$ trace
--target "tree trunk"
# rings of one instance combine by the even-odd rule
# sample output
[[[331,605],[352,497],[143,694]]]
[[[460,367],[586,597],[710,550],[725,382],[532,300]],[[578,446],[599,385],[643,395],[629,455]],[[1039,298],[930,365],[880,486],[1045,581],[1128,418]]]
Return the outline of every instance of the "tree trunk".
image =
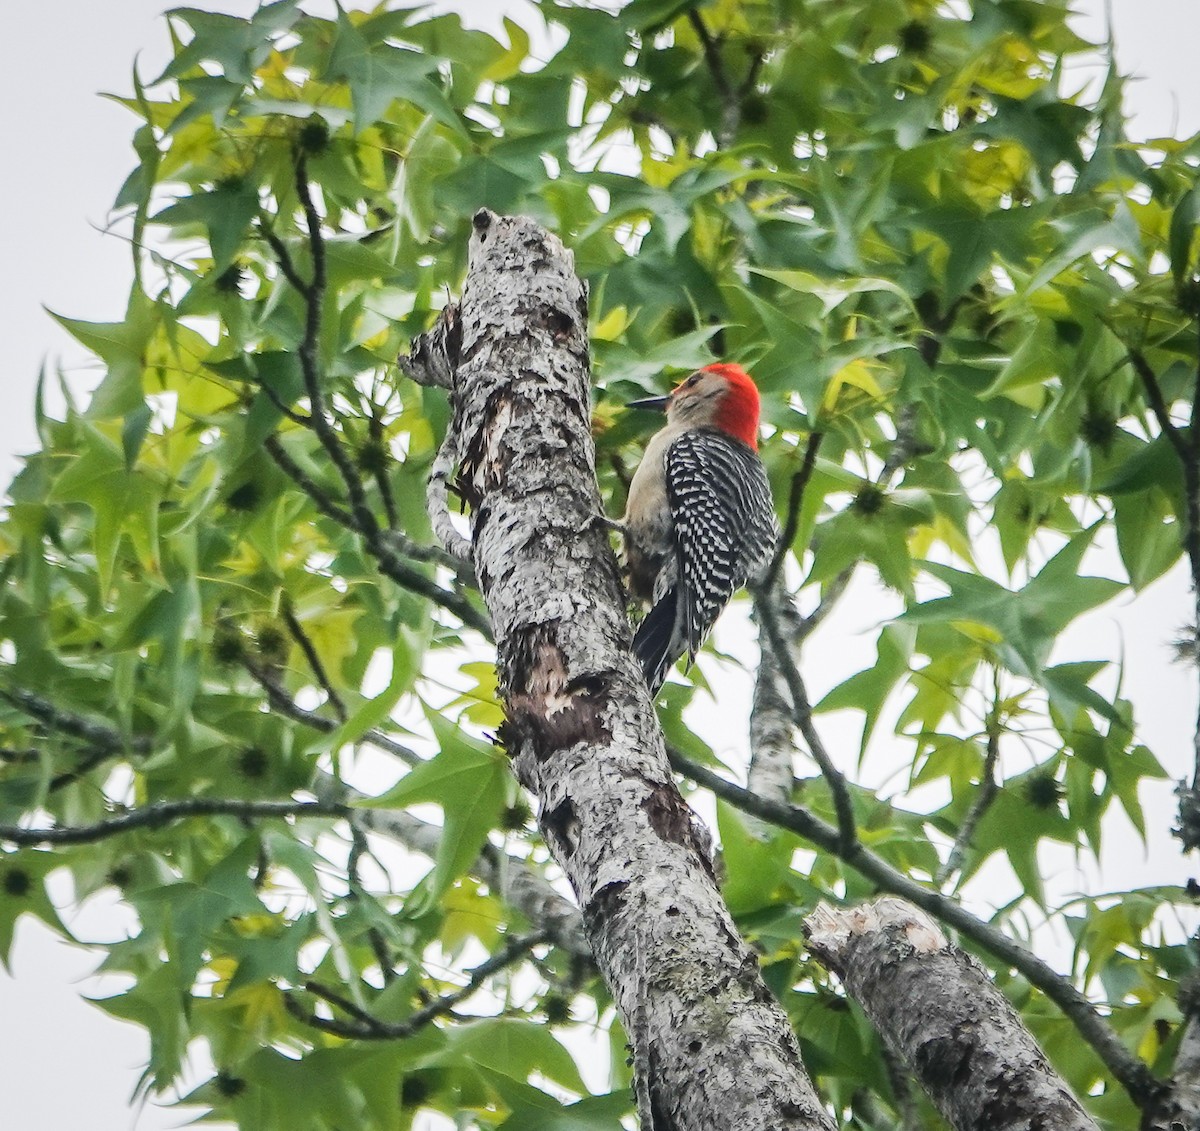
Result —
[[[823,905],[805,922],[812,952],[838,975],[870,1019],[887,1046],[910,1068],[944,1118],[959,1131],[1098,1131],[1063,1080],[1055,1073],[1011,1006],[977,962],[949,944],[939,928],[919,909],[892,896],[866,906],[841,911]]]
[[[486,210],[476,214],[452,364],[460,491],[472,507],[474,566],[494,627],[507,720],[501,733],[519,779],[538,799],[540,831],[576,893],[595,958],[613,994],[634,1051],[638,1104],[643,1126],[658,1131],[742,1131],[833,1128],[804,1070],[788,1018],[761,981],[756,956],[740,938],[721,899],[696,821],[674,784],[645,685],[630,652],[624,594],[602,517],[591,436],[586,293],[562,244],[527,218],[500,218]]]

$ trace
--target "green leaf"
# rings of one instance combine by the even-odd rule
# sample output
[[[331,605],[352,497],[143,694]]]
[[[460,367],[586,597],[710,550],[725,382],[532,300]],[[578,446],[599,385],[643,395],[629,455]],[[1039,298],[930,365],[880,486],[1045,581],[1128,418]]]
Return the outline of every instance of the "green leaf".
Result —
[[[447,1047],[453,1053],[463,1056],[480,1065],[523,1083],[531,1075],[538,1074],[560,1086],[580,1093],[587,1092],[572,1056],[545,1026],[520,1018],[498,1018],[482,1019],[456,1028],[449,1036]]]
[[[397,46],[386,42],[377,45],[369,44],[344,11],[339,10],[336,35],[329,58],[328,78],[344,79],[350,87],[353,101],[355,132],[360,133],[368,126],[384,117],[391,104],[398,99],[408,101],[462,137],[468,136],[461,120],[440,89],[427,76],[437,73],[437,59],[420,51]]]
[[[142,381],[145,354],[157,325],[154,304],[136,292],[131,298],[127,320],[120,323],[90,323],[66,318],[51,312],[52,316],[77,340],[103,360],[107,369],[106,376],[92,396],[88,410],[88,417],[98,420],[122,417],[138,408],[144,400]]]
[[[14,852],[0,852],[0,891],[5,895],[0,901],[0,965],[11,973],[10,954],[16,923],[23,914],[32,914],[54,932],[67,939],[73,938],[50,901],[45,887],[47,874],[63,865],[59,853],[46,851],[25,850]]]
[[[403,808],[419,802],[433,802],[443,808],[443,833],[425,902],[438,898],[473,864],[504,807],[509,774],[505,758],[498,749],[461,731],[432,711],[425,713],[439,744],[439,752],[434,758],[410,771],[397,785],[380,796],[359,803],[369,808]]]
[[[812,295],[820,299],[822,306],[822,315],[827,316],[849,298],[858,294],[884,292],[898,298],[905,307],[912,310],[912,299],[905,290],[890,280],[879,278],[862,277],[843,279],[824,279],[809,272],[797,270],[777,270],[754,268],[755,273],[770,278],[799,293]]]
[[[170,226],[177,235],[186,236],[193,226],[201,226],[206,233],[212,252],[214,274],[220,274],[232,264],[247,230],[259,211],[258,189],[254,184],[240,179],[235,179],[206,192],[198,192],[179,200],[151,217],[148,222]]]
[[[752,820],[723,802],[717,801],[717,816],[726,875],[721,891],[730,910],[736,916],[742,916],[772,905],[781,899],[797,842],[794,836],[770,827],[753,829]]]
[[[925,563],[926,570],[949,586],[951,595],[909,607],[900,619],[917,623],[958,623],[965,627],[975,623],[994,630],[988,640],[1012,671],[1037,679],[1059,633],[1079,615],[1104,603],[1122,590],[1122,583],[1103,578],[1077,575],[1080,562],[1096,533],[1095,525],[1069,541],[1022,590],[1015,594],[992,580],[932,562]]]
[[[1145,840],[1146,832],[1145,819],[1139,795],[1140,786],[1144,779],[1163,780],[1170,776],[1158,760],[1146,746],[1138,744],[1110,760],[1108,773],[1111,785],[1129,819]]]
[[[1170,499],[1160,488],[1152,488],[1135,494],[1123,494],[1114,498],[1115,524],[1119,551],[1133,588],[1139,592],[1170,569],[1183,553],[1182,532]]]
[[[916,628],[903,624],[893,624],[884,627],[877,640],[877,659],[873,666],[853,675],[831,690],[814,708],[817,713],[845,709],[861,710],[865,715],[859,750],[860,764],[887,699],[897,684],[908,672],[916,636]]]
[[[125,532],[129,535],[143,567],[154,574],[159,574],[158,509],[165,488],[148,474],[127,468],[124,452],[90,425],[84,425],[80,432],[82,442],[79,453],[73,457],[58,477],[48,498],[51,503],[84,503],[93,512],[93,542],[101,591],[107,592],[111,585],[120,536]]]
[[[1172,213],[1168,238],[1168,253],[1173,277],[1177,288],[1192,272],[1192,251],[1197,224],[1200,223],[1200,189],[1193,187],[1183,194]]]
[[[369,731],[383,724],[390,716],[401,696],[411,688],[416,673],[412,664],[415,632],[402,624],[398,630],[398,636],[392,652],[392,669],[388,685],[377,695],[364,701],[342,724],[321,741],[325,749],[336,751],[345,745],[357,742]]]

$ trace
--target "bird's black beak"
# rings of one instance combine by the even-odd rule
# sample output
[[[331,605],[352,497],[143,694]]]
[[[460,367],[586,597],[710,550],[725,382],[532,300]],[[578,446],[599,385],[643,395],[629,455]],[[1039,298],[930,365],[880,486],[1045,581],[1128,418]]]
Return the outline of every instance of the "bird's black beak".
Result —
[[[641,399],[626,403],[626,408],[641,409],[657,411],[665,411],[670,400],[670,395],[662,395],[664,396],[650,397]]]

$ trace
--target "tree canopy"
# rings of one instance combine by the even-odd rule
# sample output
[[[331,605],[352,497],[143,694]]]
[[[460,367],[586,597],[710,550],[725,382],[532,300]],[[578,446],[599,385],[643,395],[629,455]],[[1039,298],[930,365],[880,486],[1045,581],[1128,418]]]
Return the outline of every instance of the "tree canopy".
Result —
[[[1199,138],[1130,139],[1116,66],[1091,90],[1071,64],[1103,53],[1074,34],[1061,0],[634,0],[618,11],[540,0],[541,30],[505,20],[505,40],[408,7],[316,17],[283,0],[246,19],[183,8],[168,15],[175,56],[161,76],[132,75],[135,164],[113,207],[131,231],[135,279],[121,323],[59,319],[106,367],[98,388],[38,389],[38,451],[23,461],[1,529],[0,959],[23,913],[67,934],[44,889],[50,872],[67,871],[76,900],[113,886],[137,913],[138,933],[107,948],[102,967],[132,980],[100,1007],[150,1032],[147,1090],[176,1085],[191,1041],[206,1043],[215,1071],[184,1100],[254,1130],[406,1127],[428,1109],[478,1128],[612,1128],[635,1110],[622,1025],[507,760],[489,617],[469,568],[437,540],[425,507],[428,481],[456,483],[438,456],[453,410],[445,390],[414,379],[410,352],[461,289],[476,210],[528,215],[562,238],[589,290],[596,459],[605,512],[618,515],[646,426],[620,407],[717,358],[742,362],[764,394],[763,450],[785,536],[770,578],[752,597],[762,650],[750,719],[723,712],[727,733],[696,727],[693,704],[720,698],[728,659],[709,652],[663,687],[657,714],[684,788],[716,792],[720,889],[794,1027],[817,1090],[842,1127],[942,1126],[862,1011],[803,941],[813,908],[888,893],[916,902],[980,962],[1101,1127],[1132,1128],[1179,1068],[1196,1004],[1189,892],[1168,885],[1048,897],[1038,855],[1051,842],[1096,859],[1114,809],[1144,833],[1143,785],[1166,776],[1122,690],[1120,653],[1062,662],[1055,644],[1077,618],[1147,587],[1184,557],[1200,580]],[[829,689],[820,679],[824,624],[857,573],[879,589],[880,622],[862,670]],[[1180,851],[1200,846],[1200,799],[1195,781],[1179,786]],[[883,790],[857,780],[868,745],[902,770]],[[1018,895],[979,917],[999,857],[1012,869]],[[850,711],[861,728],[858,748],[822,741],[825,716]],[[1042,919],[1071,936],[1070,964],[1037,957]],[[1195,659],[1195,609],[1180,650]],[[1091,548],[1114,543],[1104,577]]]

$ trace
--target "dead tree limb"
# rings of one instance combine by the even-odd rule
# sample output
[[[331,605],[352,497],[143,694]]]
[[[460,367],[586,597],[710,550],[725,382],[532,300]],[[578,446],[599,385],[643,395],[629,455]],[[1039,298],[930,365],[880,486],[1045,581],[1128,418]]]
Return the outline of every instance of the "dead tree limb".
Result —
[[[1097,1131],[1097,1127],[1050,1064],[1009,1003],[975,960],[949,943],[937,925],[919,909],[895,897],[885,897],[871,904],[849,910],[820,906],[805,924],[812,952],[839,977],[873,1023],[888,1048],[910,1068],[948,1123],[962,1131],[1025,1131],[1040,1126],[1061,1131]]]

